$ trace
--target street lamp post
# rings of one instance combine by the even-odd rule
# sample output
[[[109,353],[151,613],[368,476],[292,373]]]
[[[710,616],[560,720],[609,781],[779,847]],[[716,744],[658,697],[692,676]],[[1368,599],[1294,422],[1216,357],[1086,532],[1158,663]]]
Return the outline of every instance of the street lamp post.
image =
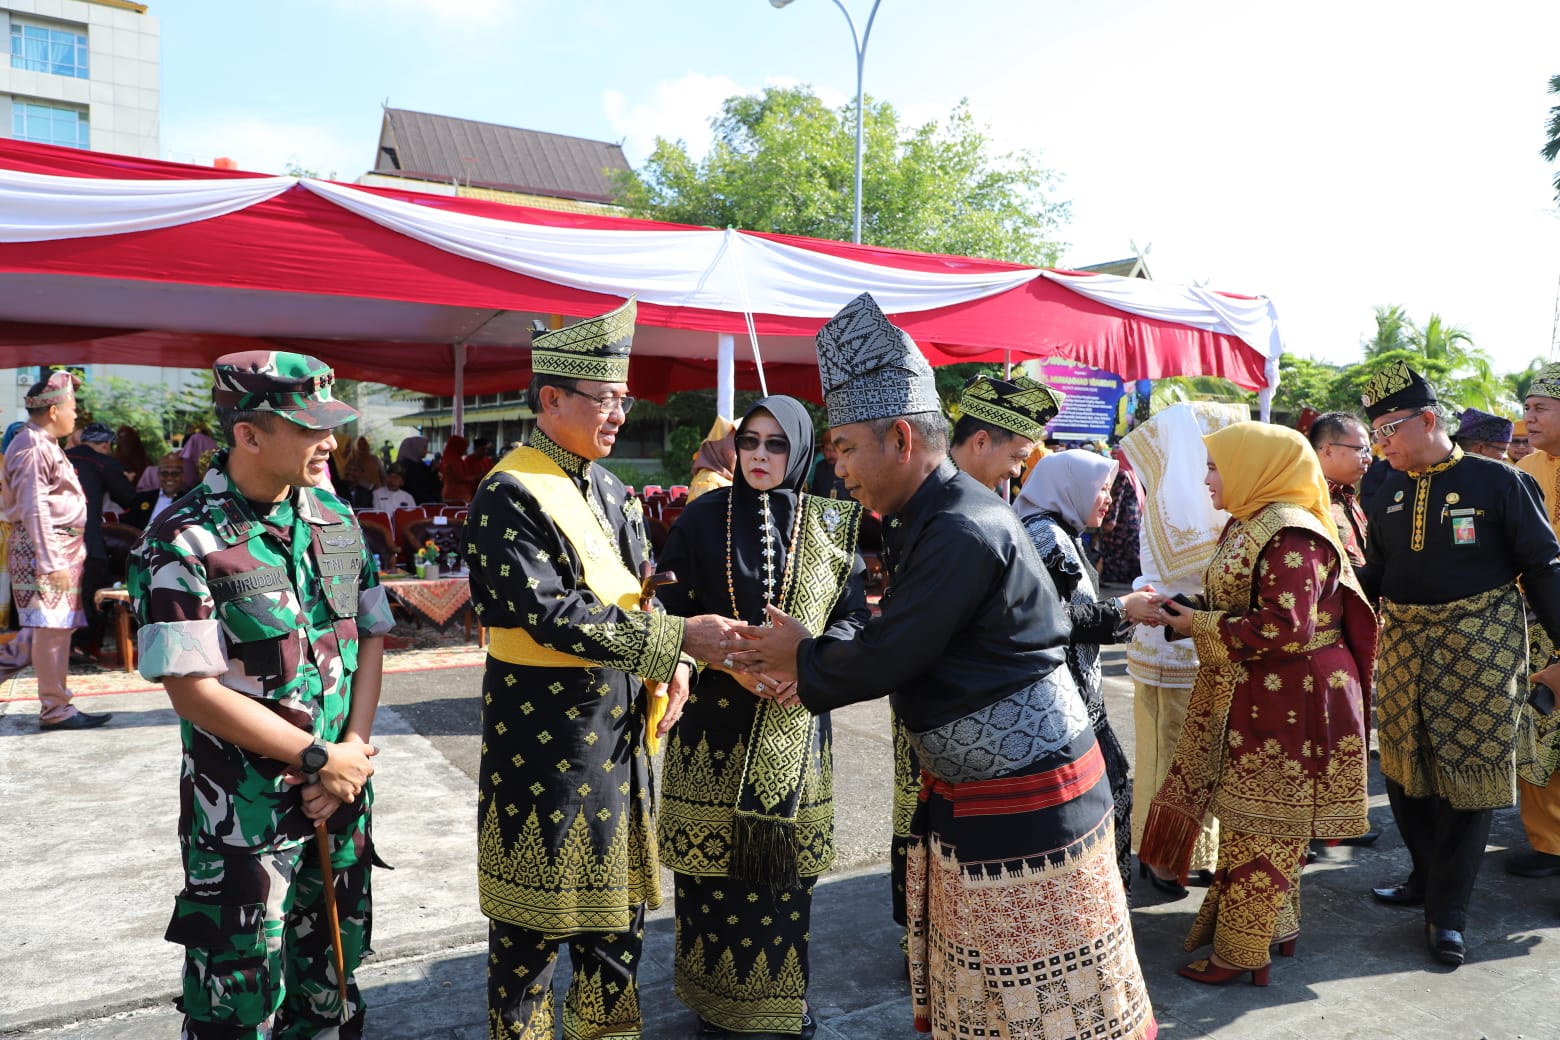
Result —
[[[865,25],[865,32],[858,35],[854,19],[841,0],[832,0],[844,15],[850,28],[856,59],[856,105],[853,242],[861,243],[862,207],[863,133],[864,116],[863,105],[863,82],[865,54],[876,13],[881,0],[874,0]],[[789,5],[794,0],[768,0],[774,8],[781,9]]]

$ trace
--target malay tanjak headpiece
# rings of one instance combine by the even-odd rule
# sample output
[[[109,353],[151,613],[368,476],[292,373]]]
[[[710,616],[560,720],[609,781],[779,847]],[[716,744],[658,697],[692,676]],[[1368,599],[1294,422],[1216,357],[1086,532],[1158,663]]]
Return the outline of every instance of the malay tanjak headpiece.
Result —
[[[1560,363],[1551,363],[1543,368],[1536,376],[1529,385],[1526,396],[1539,396],[1560,399]]]
[[[1502,445],[1507,444],[1513,439],[1513,421],[1473,408],[1467,408],[1459,415],[1459,426],[1456,436],[1458,440],[1470,440]]]
[[[818,331],[816,342],[821,380],[830,427],[911,414],[942,411],[931,368],[908,333],[891,324],[871,296],[865,292],[844,307]]]
[[[1413,408],[1428,408],[1438,403],[1433,387],[1418,373],[1411,369],[1405,361],[1398,360],[1375,374],[1364,384],[1361,400],[1368,418],[1372,420],[1394,411]]]
[[[959,400],[962,414],[997,427],[1008,430],[1032,441],[1040,441],[1043,437],[1046,424],[1058,414],[1066,398],[1061,392],[1039,381],[1020,375],[1005,380],[986,375],[972,377],[965,387]]]
[[[636,297],[630,297],[623,305],[606,313],[557,330],[538,329],[532,336],[532,372],[538,375],[550,375],[604,382],[626,382],[637,311]]]
[[[24,406],[28,411],[46,408],[52,405],[59,404],[75,394],[82,384],[81,378],[68,370],[60,369],[52,372],[48,378],[44,387],[38,394],[24,396]]]

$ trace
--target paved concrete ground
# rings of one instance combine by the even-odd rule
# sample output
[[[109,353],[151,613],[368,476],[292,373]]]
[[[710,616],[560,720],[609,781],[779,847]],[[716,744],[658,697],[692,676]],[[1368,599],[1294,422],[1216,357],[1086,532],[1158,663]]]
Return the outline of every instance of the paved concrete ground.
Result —
[[[160,693],[95,697],[90,708],[116,711],[110,727],[83,733],[39,735],[32,701],[0,704],[0,1036],[119,1040],[177,1036],[178,1018],[169,1005],[177,982],[179,951],[160,939],[179,880],[174,833],[177,724]],[[1206,988],[1176,977],[1173,968],[1190,957],[1179,948],[1202,893],[1168,903],[1140,882],[1132,894],[1138,948],[1164,1037],[1254,1040],[1421,1038],[1429,1040],[1560,1040],[1560,881],[1510,879],[1501,869],[1504,848],[1523,844],[1515,809],[1498,813],[1473,912],[1469,964],[1455,971],[1435,965],[1425,952],[1419,912],[1377,906],[1366,893],[1370,885],[1399,880],[1408,868],[1376,778],[1371,815],[1387,833],[1375,849],[1339,850],[1304,874],[1305,923],[1297,957],[1275,963],[1271,987]],[[370,1036],[387,1040],[473,1040],[484,1035],[483,924],[475,909],[473,827],[477,669],[390,675],[377,731],[382,745],[375,838],[396,871],[376,874],[375,955],[359,973],[370,1004]],[[841,866],[816,890],[811,998],[826,1040],[913,1036],[885,869],[889,765],[885,709],[878,701],[837,713],[835,720]],[[689,1037],[694,1019],[670,994],[671,924],[666,907],[651,916],[641,977],[649,1038]],[[1107,701],[1130,751],[1130,686],[1113,654]]]

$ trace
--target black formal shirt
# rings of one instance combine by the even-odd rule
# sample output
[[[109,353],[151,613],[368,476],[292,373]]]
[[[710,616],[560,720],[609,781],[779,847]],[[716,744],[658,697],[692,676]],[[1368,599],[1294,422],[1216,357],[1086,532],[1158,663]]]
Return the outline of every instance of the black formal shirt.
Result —
[[[76,470],[87,504],[84,538],[87,556],[107,560],[108,554],[102,531],[102,505],[105,493],[123,509],[129,509],[136,496],[136,491],[121,463],[111,454],[104,455],[84,443],[66,450],[66,454]]]
[[[798,656],[800,700],[815,713],[891,693],[893,707],[908,728],[920,733],[972,713],[1027,687],[1063,663],[1072,626],[1056,590],[1012,507],[944,460],[895,516],[894,543],[892,577],[878,615],[851,639],[826,635],[802,641]]]
[[[1560,546],[1550,524],[1537,481],[1516,467],[1457,450],[1452,457],[1417,476],[1394,470],[1385,478],[1370,505],[1364,566],[1357,573],[1368,598],[1407,604],[1441,604],[1471,597],[1521,578],[1523,592],[1550,637],[1560,636]]]

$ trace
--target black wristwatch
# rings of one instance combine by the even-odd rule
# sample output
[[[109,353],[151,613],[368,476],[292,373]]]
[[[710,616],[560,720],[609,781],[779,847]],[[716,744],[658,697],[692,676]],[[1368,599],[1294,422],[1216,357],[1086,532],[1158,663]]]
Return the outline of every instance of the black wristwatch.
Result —
[[[306,774],[317,775],[329,761],[329,745],[323,740],[316,738],[310,745],[303,750],[300,756],[300,763]]]

